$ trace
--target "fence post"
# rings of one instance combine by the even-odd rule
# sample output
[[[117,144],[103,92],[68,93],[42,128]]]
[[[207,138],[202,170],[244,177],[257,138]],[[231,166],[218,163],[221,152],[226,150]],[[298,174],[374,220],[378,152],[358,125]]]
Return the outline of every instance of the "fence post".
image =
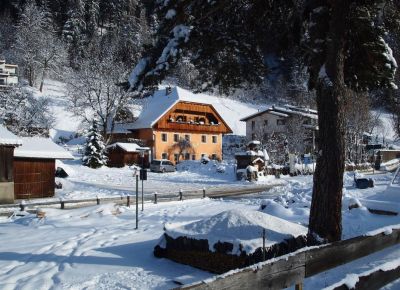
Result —
[[[183,199],[183,193],[181,188],[179,191],[179,200],[182,201]]]
[[[295,285],[295,290],[303,290],[303,283],[300,283],[298,284]]]
[[[204,186],[203,188],[203,198],[207,197],[206,196],[206,190]]]
[[[154,204],[157,204],[157,192],[155,192],[154,195]]]
[[[98,206],[100,204],[100,200],[98,196],[96,196],[96,202]]]
[[[266,232],[264,227],[263,230],[262,234],[263,244],[263,261],[267,260],[266,259],[266,250],[265,246],[266,236]]]
[[[25,201],[23,200],[21,201],[19,207],[20,205],[20,211],[24,211],[25,209]]]
[[[127,207],[130,207],[130,197],[128,194],[127,199]]]
[[[63,209],[65,208],[65,204],[63,198],[60,198],[60,208]]]

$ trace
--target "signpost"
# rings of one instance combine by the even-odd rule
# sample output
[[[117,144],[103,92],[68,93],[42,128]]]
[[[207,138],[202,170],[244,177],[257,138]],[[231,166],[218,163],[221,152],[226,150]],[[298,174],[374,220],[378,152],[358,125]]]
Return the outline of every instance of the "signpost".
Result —
[[[134,167],[133,175],[136,179],[136,228],[134,229],[138,229],[138,187],[139,171],[135,168]]]

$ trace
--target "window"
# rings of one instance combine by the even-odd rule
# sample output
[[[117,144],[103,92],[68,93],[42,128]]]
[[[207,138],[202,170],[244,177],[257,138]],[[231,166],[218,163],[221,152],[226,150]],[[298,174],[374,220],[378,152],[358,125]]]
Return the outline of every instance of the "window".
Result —
[[[206,157],[208,155],[204,153],[202,153],[201,156],[201,158]]]
[[[174,142],[178,142],[179,140],[179,134],[175,134],[173,135],[174,137]]]
[[[212,143],[217,143],[217,136],[212,136]]]
[[[185,136],[185,140],[190,141],[190,135],[186,134]]]
[[[185,153],[184,157],[186,161],[187,160],[190,160],[190,153]]]
[[[252,120],[251,125],[252,130],[255,130],[255,121],[253,121]]]
[[[179,158],[179,154],[174,154],[174,161],[177,162]]]
[[[192,160],[196,160],[196,155],[194,153],[192,156]]]
[[[217,160],[217,153],[216,155],[215,153],[211,155],[211,159],[213,160]]]
[[[163,142],[167,142],[167,133],[162,133],[161,136],[161,138]]]
[[[268,126],[268,120],[264,120],[264,126]]]
[[[162,153],[162,159],[168,159],[168,154],[166,153]]]
[[[207,141],[207,136],[206,135],[202,135],[201,137],[201,141],[202,143],[206,143]]]
[[[286,120],[282,119],[277,119],[277,125],[285,125],[286,124]]]

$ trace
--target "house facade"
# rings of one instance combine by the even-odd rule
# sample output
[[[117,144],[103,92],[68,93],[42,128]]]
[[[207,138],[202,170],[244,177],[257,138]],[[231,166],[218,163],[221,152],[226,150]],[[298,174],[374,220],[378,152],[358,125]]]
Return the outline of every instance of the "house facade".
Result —
[[[273,106],[241,119],[241,121],[246,122],[246,138],[249,140],[257,140],[266,141],[274,135],[299,133],[303,131],[302,141],[308,145],[308,151],[315,150],[317,141],[318,123],[318,118],[317,111],[307,108],[286,105],[284,106]]]
[[[151,149],[151,159],[168,159],[173,162],[181,160],[199,160],[203,157],[207,157],[211,159],[222,160],[222,135],[233,132],[217,111],[212,104],[201,102],[201,98],[190,92],[178,87],[173,88],[168,88],[158,91],[151,97],[148,100],[137,120],[129,125],[123,124],[124,131],[117,128],[116,132],[111,133],[114,139],[123,140],[139,140]]]
[[[0,90],[3,90],[9,88],[10,86],[14,86],[18,84],[18,65],[10,64],[6,64],[5,60],[0,60]]]

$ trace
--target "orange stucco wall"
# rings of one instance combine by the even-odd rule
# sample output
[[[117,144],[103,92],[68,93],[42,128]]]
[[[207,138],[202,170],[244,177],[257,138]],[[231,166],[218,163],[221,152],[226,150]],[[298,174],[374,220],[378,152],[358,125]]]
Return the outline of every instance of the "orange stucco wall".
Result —
[[[192,155],[195,155],[195,160],[201,159],[202,154],[205,154],[206,156],[211,158],[212,154],[216,154],[217,159],[222,159],[222,134],[197,133],[189,133],[165,131],[154,131],[155,140],[154,153],[154,159],[161,159],[163,153],[168,153],[168,160],[174,161],[174,153],[178,152],[171,147],[175,144],[174,138],[174,134],[178,134],[180,138],[184,138],[186,135],[190,135],[190,140],[194,148],[194,152],[190,152],[190,159],[192,159]],[[167,134],[167,142],[162,141],[162,133]],[[217,143],[212,143],[212,136],[217,136]],[[202,141],[202,135],[206,135],[206,141],[204,144]],[[179,160],[184,160],[183,156],[181,156]]]

